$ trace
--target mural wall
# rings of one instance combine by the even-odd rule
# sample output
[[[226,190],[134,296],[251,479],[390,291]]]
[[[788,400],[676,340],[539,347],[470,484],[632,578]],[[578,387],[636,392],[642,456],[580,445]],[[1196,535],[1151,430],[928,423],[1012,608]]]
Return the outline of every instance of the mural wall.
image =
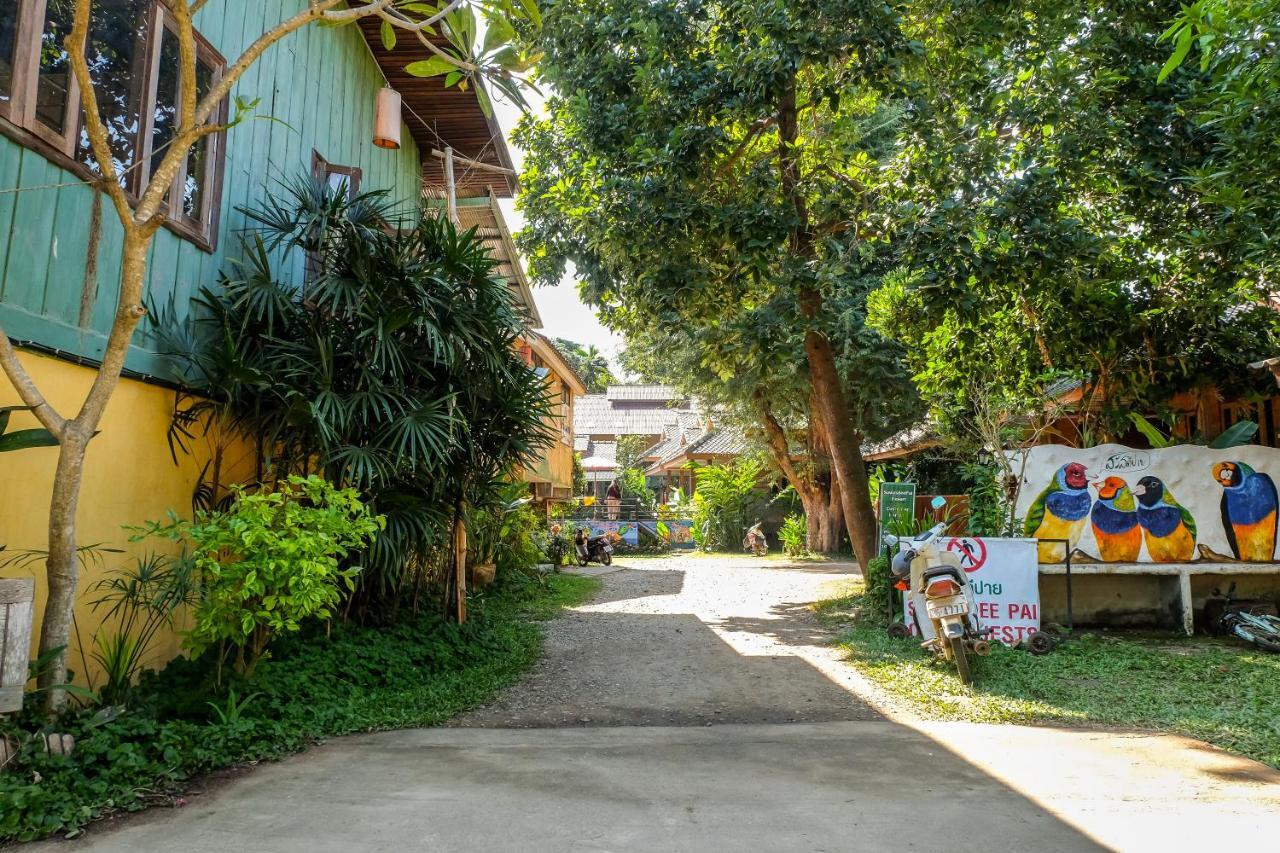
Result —
[[[1280,476],[1280,450],[1253,445],[1220,450],[1188,445],[1156,450],[1139,450],[1112,444],[1083,449],[1057,445],[1038,446],[1025,452],[1013,455],[1014,470],[1023,472],[1015,507],[1027,536],[1043,540],[1067,540],[1074,558],[1108,562],[1165,562],[1223,561],[1268,562],[1276,560],[1277,530],[1277,480]],[[1066,558],[1062,543],[1040,543],[1039,562],[1061,562]]]

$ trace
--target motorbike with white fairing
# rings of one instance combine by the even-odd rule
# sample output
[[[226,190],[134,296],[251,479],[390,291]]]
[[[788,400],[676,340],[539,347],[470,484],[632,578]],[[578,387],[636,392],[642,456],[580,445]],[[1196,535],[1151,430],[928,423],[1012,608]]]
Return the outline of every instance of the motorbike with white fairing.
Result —
[[[941,658],[954,662],[962,682],[968,684],[972,679],[968,653],[984,656],[990,653],[989,629],[983,630],[978,620],[972,589],[957,554],[940,547],[947,525],[941,523],[913,538],[885,535],[885,542],[901,547],[890,563],[895,588],[908,592],[914,603],[922,600],[931,631],[926,631],[916,606],[909,606],[908,611],[920,636],[928,637],[922,645]]]

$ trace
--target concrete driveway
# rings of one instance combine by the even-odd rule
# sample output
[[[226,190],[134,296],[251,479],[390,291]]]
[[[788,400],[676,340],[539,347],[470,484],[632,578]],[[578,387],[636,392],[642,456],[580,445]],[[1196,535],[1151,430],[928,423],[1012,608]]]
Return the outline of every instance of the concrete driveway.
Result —
[[[850,576],[841,565],[680,558],[640,561],[606,576],[598,599],[549,624],[546,656],[529,676],[490,706],[457,719],[453,727],[342,738],[196,797],[183,809],[150,812],[112,827],[96,826],[77,847],[103,851],[345,851],[358,850],[597,851],[1161,850],[1214,849],[1226,840],[1265,846],[1280,835],[1280,774],[1194,741],[1142,733],[918,722],[895,712],[835,652],[804,606]]]

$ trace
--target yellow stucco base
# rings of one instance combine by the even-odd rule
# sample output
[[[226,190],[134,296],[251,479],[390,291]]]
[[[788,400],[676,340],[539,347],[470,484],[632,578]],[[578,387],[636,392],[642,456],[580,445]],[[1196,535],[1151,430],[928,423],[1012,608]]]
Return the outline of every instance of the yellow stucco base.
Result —
[[[176,392],[155,385],[122,379],[108,406],[99,433],[89,446],[77,516],[78,543],[120,549],[125,553],[105,553],[100,563],[90,558],[82,569],[76,611],[77,637],[73,637],[70,652],[77,683],[93,685],[100,671],[90,658],[102,619],[91,607],[93,583],[111,571],[129,566],[133,558],[147,551],[172,550],[165,542],[130,543],[124,526],[162,518],[170,508],[183,517],[190,517],[192,495],[202,468],[213,452],[213,439],[198,439],[190,455],[179,454],[175,465],[166,440]],[[0,454],[0,541],[6,548],[0,557],[25,549],[46,549],[49,504],[58,448],[49,447]],[[36,384],[59,412],[70,417],[84,397],[96,372],[91,369],[31,353],[20,355]],[[47,591],[42,562],[29,567],[0,569],[2,577],[33,576],[36,581],[36,612],[33,639],[38,637]],[[242,474],[251,471],[252,457],[247,445],[239,444],[224,454],[226,471]],[[180,634],[171,632],[159,638],[148,665],[156,666],[174,656],[180,648]],[[0,406],[22,404],[7,381],[0,379]],[[39,426],[29,413],[14,413],[9,430]]]

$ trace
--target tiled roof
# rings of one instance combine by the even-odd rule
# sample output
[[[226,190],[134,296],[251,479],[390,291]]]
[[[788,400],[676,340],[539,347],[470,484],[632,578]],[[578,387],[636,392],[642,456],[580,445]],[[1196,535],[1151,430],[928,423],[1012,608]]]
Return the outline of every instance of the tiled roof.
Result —
[[[865,445],[862,450],[863,458],[869,461],[876,461],[904,457],[916,451],[938,446],[941,442],[929,421],[925,421],[902,430],[881,442]]]
[[[632,385],[611,385],[607,387],[605,396],[610,400],[645,401],[663,402],[682,399],[673,386],[655,384],[636,384]]]
[[[728,455],[740,455],[748,450],[748,445],[744,436],[738,429],[730,427],[721,427],[713,430],[690,444],[685,451],[689,454]]]
[[[580,453],[586,452],[589,448],[590,444],[590,439],[588,435],[574,435],[574,451]]]
[[[681,413],[690,413],[694,411],[693,406],[670,407],[666,399],[654,401],[652,405],[635,405],[635,401],[629,400],[622,406],[614,406],[615,401],[606,394],[581,396],[576,400],[574,408],[574,434],[599,435],[664,435],[667,425],[673,423]],[[615,389],[623,386],[611,386],[610,391]]]
[[[690,437],[688,441],[682,444],[677,439],[665,441],[659,449],[663,453],[650,467],[647,473],[651,475],[659,474],[674,462],[696,455],[721,456],[737,456],[746,452],[749,447],[741,431],[733,427],[718,427],[706,432],[699,430]]]

